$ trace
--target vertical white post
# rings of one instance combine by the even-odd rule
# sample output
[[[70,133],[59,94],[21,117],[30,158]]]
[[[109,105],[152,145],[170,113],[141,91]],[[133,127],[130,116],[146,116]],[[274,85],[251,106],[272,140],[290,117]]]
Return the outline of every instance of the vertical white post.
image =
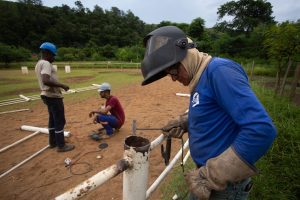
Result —
[[[132,199],[145,200],[146,198],[147,184],[148,180],[149,164],[150,142],[146,139],[138,136],[128,136],[125,141],[125,150],[124,154],[132,159],[132,167],[123,172],[123,200],[134,200]]]
[[[53,66],[55,70],[56,72],[57,70],[57,65],[53,65]]]
[[[65,73],[71,73],[71,67],[68,65],[66,65],[65,68]]]
[[[21,68],[22,74],[28,74],[28,70],[27,66],[22,66]]]

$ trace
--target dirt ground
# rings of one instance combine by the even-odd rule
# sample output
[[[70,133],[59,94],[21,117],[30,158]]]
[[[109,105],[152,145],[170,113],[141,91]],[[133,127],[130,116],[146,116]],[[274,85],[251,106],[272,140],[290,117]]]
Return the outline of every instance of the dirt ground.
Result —
[[[124,108],[126,115],[126,120],[124,125],[114,137],[102,141],[108,143],[108,148],[102,150],[97,152],[91,152],[99,150],[98,146],[100,142],[91,140],[88,136],[91,131],[96,130],[99,126],[92,123],[88,115],[90,111],[98,107],[104,102],[95,91],[95,97],[79,101],[71,100],[67,104],[65,101],[65,110],[67,122],[65,130],[71,132],[71,137],[66,139],[69,142],[75,144],[76,148],[71,152],[59,153],[54,149],[48,149],[25,164],[0,179],[0,199],[6,200],[19,199],[52,199],[84,181],[90,177],[114,164],[123,157],[124,147],[124,139],[131,134],[131,128],[132,120],[136,119],[138,128],[158,128],[163,126],[169,120],[183,113],[188,107],[188,97],[180,97],[175,95],[175,92],[188,93],[188,89],[177,83],[172,82],[168,77],[147,86],[140,86],[140,84],[131,84],[130,86],[116,90],[112,90],[112,94],[118,97]],[[39,127],[47,127],[47,122],[48,116],[46,108],[41,101],[34,101],[38,103],[31,107],[32,112],[23,112],[0,115],[0,147],[1,149],[28,135],[32,134],[32,132],[19,130],[22,125],[27,125]],[[0,170],[1,174],[44,147],[48,144],[48,136],[45,134],[40,134],[4,152],[0,153]],[[91,192],[81,199],[89,199],[118,200],[122,199],[122,175],[119,175]],[[156,148],[151,152],[150,161],[149,186],[159,175],[165,167],[163,159],[160,152],[160,148]],[[64,160],[68,157],[74,160],[79,159],[80,162],[87,162],[91,167],[91,171],[82,175],[72,175],[64,164]],[[152,141],[162,133],[159,131],[138,131],[137,134],[146,138]],[[75,165],[72,169],[74,173],[85,173],[88,169],[88,165]],[[172,147],[172,158],[178,150],[181,144],[179,140],[173,140]],[[161,195],[159,189],[152,195],[151,199],[161,199]],[[101,159],[95,158],[100,155]],[[24,104],[27,109],[28,105]]]

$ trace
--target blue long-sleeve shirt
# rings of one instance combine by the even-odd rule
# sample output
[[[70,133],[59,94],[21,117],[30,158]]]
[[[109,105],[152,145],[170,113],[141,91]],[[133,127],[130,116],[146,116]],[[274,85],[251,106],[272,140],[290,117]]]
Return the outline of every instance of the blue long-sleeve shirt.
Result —
[[[189,142],[191,155],[195,163],[200,166],[205,164],[208,159],[217,156],[223,152],[229,147],[232,146],[237,154],[248,164],[253,165],[259,158],[263,156],[270,147],[274,140],[276,135],[276,131],[271,119],[266,111],[250,87],[246,73],[239,64],[227,59],[219,58],[213,58],[204,71],[200,79],[191,95],[189,110]]]

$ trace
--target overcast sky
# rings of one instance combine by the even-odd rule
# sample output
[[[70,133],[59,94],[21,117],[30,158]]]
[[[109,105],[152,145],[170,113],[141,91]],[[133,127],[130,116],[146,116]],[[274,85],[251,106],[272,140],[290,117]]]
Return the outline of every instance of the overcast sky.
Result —
[[[217,23],[217,9],[223,4],[230,0],[81,0],[84,7],[93,10],[95,5],[97,5],[106,10],[110,10],[112,7],[116,7],[125,12],[131,10],[135,16],[139,17],[143,21],[148,24],[154,23],[157,24],[163,21],[168,21],[180,23],[191,23],[193,19],[200,17],[205,20],[205,26],[209,28],[213,26]],[[273,15],[276,21],[280,22],[288,20],[293,21],[300,19],[300,0],[266,0],[271,3],[273,7]],[[74,2],[77,0],[42,0],[43,5],[51,7],[65,4],[71,7],[75,7]]]

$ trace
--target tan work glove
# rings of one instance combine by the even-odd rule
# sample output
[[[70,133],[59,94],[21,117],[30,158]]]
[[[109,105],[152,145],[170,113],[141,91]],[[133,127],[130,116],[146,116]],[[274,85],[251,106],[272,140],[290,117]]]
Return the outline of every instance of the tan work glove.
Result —
[[[169,121],[167,125],[166,125],[162,128],[163,132],[164,135],[169,136],[176,138],[182,138],[182,135],[188,131],[188,114],[180,115],[178,119]]]
[[[254,166],[250,166],[243,161],[238,156],[231,147],[215,158],[208,159],[205,166],[200,167],[202,168],[192,170],[185,175],[185,179],[187,183],[189,190],[200,199],[203,200],[209,199],[212,190],[221,191],[226,189],[228,182],[234,183],[250,177],[257,174],[258,170]]]

